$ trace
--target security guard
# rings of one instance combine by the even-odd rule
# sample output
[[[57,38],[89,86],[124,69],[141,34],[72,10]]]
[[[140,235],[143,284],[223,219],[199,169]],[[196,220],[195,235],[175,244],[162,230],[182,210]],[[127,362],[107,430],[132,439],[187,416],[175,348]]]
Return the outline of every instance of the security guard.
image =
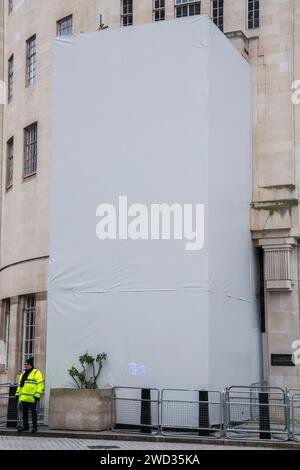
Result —
[[[44,387],[44,383],[42,373],[38,369],[34,368],[34,358],[32,357],[25,360],[25,370],[21,374],[19,378],[19,385],[16,392],[16,396],[18,401],[22,404],[23,414],[23,427],[18,428],[18,432],[29,431],[29,423],[28,419],[29,409],[31,409],[33,429],[32,428],[32,433],[37,432],[37,404],[39,400]]]

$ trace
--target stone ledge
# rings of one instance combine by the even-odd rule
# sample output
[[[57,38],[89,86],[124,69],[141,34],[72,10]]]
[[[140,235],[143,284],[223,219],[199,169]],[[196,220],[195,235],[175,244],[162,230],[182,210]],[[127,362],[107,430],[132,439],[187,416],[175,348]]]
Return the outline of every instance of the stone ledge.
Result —
[[[292,281],[290,280],[267,280],[266,283],[266,288],[267,290],[278,291],[291,291],[292,289]]]

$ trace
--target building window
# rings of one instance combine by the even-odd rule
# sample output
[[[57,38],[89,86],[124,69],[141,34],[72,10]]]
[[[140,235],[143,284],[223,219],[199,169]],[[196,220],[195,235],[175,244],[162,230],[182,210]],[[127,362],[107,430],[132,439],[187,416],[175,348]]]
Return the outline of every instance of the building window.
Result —
[[[24,297],[23,321],[23,346],[22,363],[24,364],[26,360],[30,357],[34,356],[35,337],[36,317],[36,300],[35,296]]]
[[[201,11],[201,2],[199,1],[183,0],[175,0],[175,10],[176,10],[175,14],[176,18],[189,16],[200,15]]]
[[[251,29],[258,28],[260,24],[260,9],[259,0],[248,0],[248,29]]]
[[[121,9],[122,7],[121,22],[122,26],[129,26],[133,24],[133,0],[122,0],[122,4]]]
[[[24,163],[24,177],[27,177],[33,175],[37,172],[37,123],[35,123],[24,129],[25,150]]]
[[[73,32],[73,16],[71,15],[62,19],[57,22],[57,35],[60,36],[64,36],[71,35]]]
[[[9,356],[9,346],[10,326],[10,299],[9,299],[4,302],[5,322],[5,369],[8,370]]]
[[[224,15],[223,17],[224,11],[224,0],[213,0],[212,3],[212,18],[214,22],[219,28],[222,32],[223,31],[224,21]]]
[[[154,0],[154,20],[156,21],[160,21],[165,20],[165,0]]]
[[[27,53],[26,62],[26,83],[28,87],[34,84],[36,80],[36,37],[35,35],[31,37],[31,38],[27,40],[26,47],[27,48],[26,55]]]
[[[12,12],[13,8],[13,0],[8,0],[8,14],[10,14]]]
[[[7,155],[6,174],[6,190],[10,189],[13,185],[13,170],[14,150],[14,139],[12,138],[8,141],[7,146]]]
[[[13,86],[14,68],[14,57],[13,55],[9,58],[8,65],[8,101],[9,103],[12,99],[13,95]]]

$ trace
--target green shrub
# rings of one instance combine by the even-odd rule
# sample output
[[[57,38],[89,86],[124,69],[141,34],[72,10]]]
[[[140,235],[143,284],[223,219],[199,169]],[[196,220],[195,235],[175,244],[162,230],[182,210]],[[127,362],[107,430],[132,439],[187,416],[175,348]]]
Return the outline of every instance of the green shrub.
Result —
[[[81,373],[76,367],[72,366],[68,371],[70,375],[74,381],[78,389],[98,389],[97,380],[100,374],[103,367],[103,362],[107,360],[107,354],[105,353],[98,354],[96,358],[92,357],[88,352],[83,355],[79,357],[79,361],[82,367]]]

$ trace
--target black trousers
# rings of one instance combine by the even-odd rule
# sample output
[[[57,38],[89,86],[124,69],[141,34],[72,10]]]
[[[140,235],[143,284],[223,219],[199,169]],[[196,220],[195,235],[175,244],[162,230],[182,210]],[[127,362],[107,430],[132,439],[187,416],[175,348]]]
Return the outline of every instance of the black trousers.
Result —
[[[31,411],[33,428],[37,429],[37,403],[22,402],[23,414],[23,425],[25,428],[29,428],[29,422],[28,417],[29,419],[29,408]]]

